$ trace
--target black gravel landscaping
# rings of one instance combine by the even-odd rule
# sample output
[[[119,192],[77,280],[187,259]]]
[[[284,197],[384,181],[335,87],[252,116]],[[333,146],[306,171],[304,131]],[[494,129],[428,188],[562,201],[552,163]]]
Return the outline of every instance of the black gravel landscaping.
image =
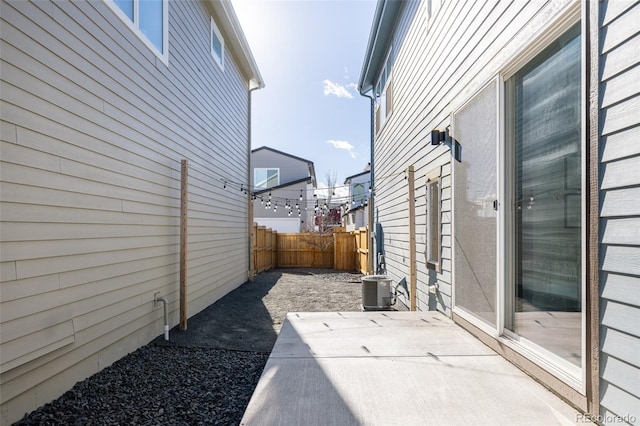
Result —
[[[162,335],[147,345],[129,354],[98,373],[79,383],[59,398],[26,415],[16,425],[238,425],[260,377],[285,316],[287,312],[359,311],[361,296],[360,275],[331,270],[301,269],[277,269],[257,276],[254,282],[244,284],[189,320],[187,331],[171,330],[169,342],[165,342]]]
[[[196,348],[164,347],[148,345],[128,355],[102,371],[77,384],[60,398],[39,408],[17,423],[17,425],[160,425],[238,425],[268,357],[266,354]]]

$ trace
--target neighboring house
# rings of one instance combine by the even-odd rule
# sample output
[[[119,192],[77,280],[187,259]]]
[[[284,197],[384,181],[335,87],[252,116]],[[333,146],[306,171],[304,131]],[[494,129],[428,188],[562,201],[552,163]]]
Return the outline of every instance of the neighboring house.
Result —
[[[362,172],[348,177],[344,180],[344,185],[348,187],[349,191],[347,200],[343,208],[342,218],[346,231],[352,231],[367,226],[368,222],[368,201],[370,194],[370,170],[366,170]]]
[[[377,252],[384,255],[386,272],[396,282],[408,282],[409,295],[403,302],[419,310],[438,309],[566,400],[603,424],[640,423],[640,134],[640,3],[636,1],[604,1],[492,2],[430,0],[403,2],[379,0],[358,88],[372,103],[372,166]],[[415,199],[409,195],[413,183]]]
[[[255,198],[253,202],[253,220],[260,225],[268,227],[278,232],[289,233],[296,233],[306,229],[312,224],[315,204],[314,191],[316,187],[316,176],[313,162],[275,149],[264,146],[251,151],[252,189]]]
[[[78,1],[2,1],[0,5],[2,50],[1,131],[1,312],[0,375],[1,391],[0,424],[9,424],[64,393],[78,382],[163,334],[163,303],[153,303],[156,295],[168,299],[170,327],[179,323],[181,160],[188,159],[187,315],[192,316],[247,280],[249,265],[249,196],[223,189],[222,181],[228,175],[249,185],[249,112],[251,91],[264,85],[229,1]],[[144,6],[147,13],[133,13]]]

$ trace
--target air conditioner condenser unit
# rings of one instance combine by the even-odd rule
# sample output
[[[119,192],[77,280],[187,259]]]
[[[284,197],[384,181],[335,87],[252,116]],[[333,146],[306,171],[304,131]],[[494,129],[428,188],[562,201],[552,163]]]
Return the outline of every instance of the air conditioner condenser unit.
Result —
[[[382,275],[372,275],[362,277],[362,304],[363,310],[374,310],[389,309],[393,304],[393,300],[391,282],[392,280]]]

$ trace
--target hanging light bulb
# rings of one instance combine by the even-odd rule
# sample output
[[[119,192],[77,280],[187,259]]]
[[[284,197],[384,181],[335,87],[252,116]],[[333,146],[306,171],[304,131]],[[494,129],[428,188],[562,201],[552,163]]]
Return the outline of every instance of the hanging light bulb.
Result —
[[[223,189],[226,189],[226,181],[224,181]]]
[[[299,201],[302,201],[303,199],[303,190],[300,190],[300,194]]]

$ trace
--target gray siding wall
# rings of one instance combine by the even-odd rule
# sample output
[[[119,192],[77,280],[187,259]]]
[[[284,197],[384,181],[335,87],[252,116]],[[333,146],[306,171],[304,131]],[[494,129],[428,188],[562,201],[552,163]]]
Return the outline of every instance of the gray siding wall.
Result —
[[[601,169],[601,313],[601,342],[600,387],[601,413],[605,424],[620,424],[615,415],[628,420],[634,416],[636,424],[640,422],[640,174],[640,29],[640,3],[626,0],[609,0],[601,3],[600,16],[600,79]]]
[[[311,185],[305,182],[301,182],[282,188],[271,191],[272,198],[271,207],[267,209],[266,204],[269,198],[269,192],[263,193],[253,202],[254,214],[254,218],[299,218],[301,222],[300,226],[303,230],[309,225],[313,225],[313,219],[315,200],[307,200],[308,193],[314,193],[308,189]],[[292,207],[292,213],[290,217],[288,214],[289,210],[284,207],[287,199]],[[301,216],[299,217],[295,204],[299,202]],[[299,201],[301,190],[303,195],[303,201]],[[278,205],[276,212],[273,210],[277,201]]]
[[[309,170],[307,162],[306,162],[266,149],[256,151],[251,153],[251,165],[252,169],[259,168],[280,168],[280,184],[283,184],[305,178],[309,176]],[[253,185],[254,174],[252,170],[251,180]]]
[[[1,161],[1,320],[2,324],[1,424],[7,424],[65,392],[74,384],[162,334],[162,308],[153,304],[156,291],[169,299],[171,327],[178,323],[180,159],[190,160],[189,180],[188,313],[193,315],[245,281],[248,268],[247,198],[238,191],[224,191],[220,179],[227,177],[248,183],[248,86],[229,53],[222,73],[209,54],[210,14],[202,2],[169,2],[169,66],[161,62],[103,2],[1,1]]]
[[[427,2],[410,2],[404,6],[398,21],[392,44],[395,52],[395,61],[392,73],[393,83],[393,112],[386,120],[374,143],[375,187],[375,203],[374,220],[382,225],[377,231],[377,245],[381,244],[386,264],[386,272],[394,281],[409,285],[409,240],[408,185],[403,172],[411,165],[415,165],[416,208],[417,296],[419,310],[429,310],[430,302],[432,310],[436,303],[439,310],[449,313],[451,289],[451,218],[450,155],[447,149],[430,146],[427,140],[430,130],[441,124],[447,117],[441,112],[424,113],[429,100],[423,78],[428,74],[426,57],[424,51],[429,48],[425,43],[428,36],[424,24],[428,17]],[[426,211],[425,174],[444,164],[443,183],[443,269],[440,275],[426,268]],[[439,289],[437,297],[430,300],[427,286],[437,282]],[[404,304],[409,305],[408,297],[400,297]]]
[[[494,77],[528,45],[542,27],[551,21],[573,1],[565,0],[544,3],[538,1],[490,2],[425,0],[406,4],[398,20],[393,42],[396,57],[393,70],[394,98],[393,112],[374,141],[375,187],[376,202],[374,216],[382,225],[384,249],[388,274],[396,281],[409,280],[408,190],[403,171],[413,164],[416,170],[417,278],[418,309],[423,310],[436,308],[450,315],[451,303],[451,202],[450,149],[444,146],[431,147],[429,132],[436,128],[442,130],[450,125],[450,115]],[[426,219],[425,174],[442,165],[442,273],[426,269]],[[431,296],[426,287],[431,284],[438,284],[437,294]]]

